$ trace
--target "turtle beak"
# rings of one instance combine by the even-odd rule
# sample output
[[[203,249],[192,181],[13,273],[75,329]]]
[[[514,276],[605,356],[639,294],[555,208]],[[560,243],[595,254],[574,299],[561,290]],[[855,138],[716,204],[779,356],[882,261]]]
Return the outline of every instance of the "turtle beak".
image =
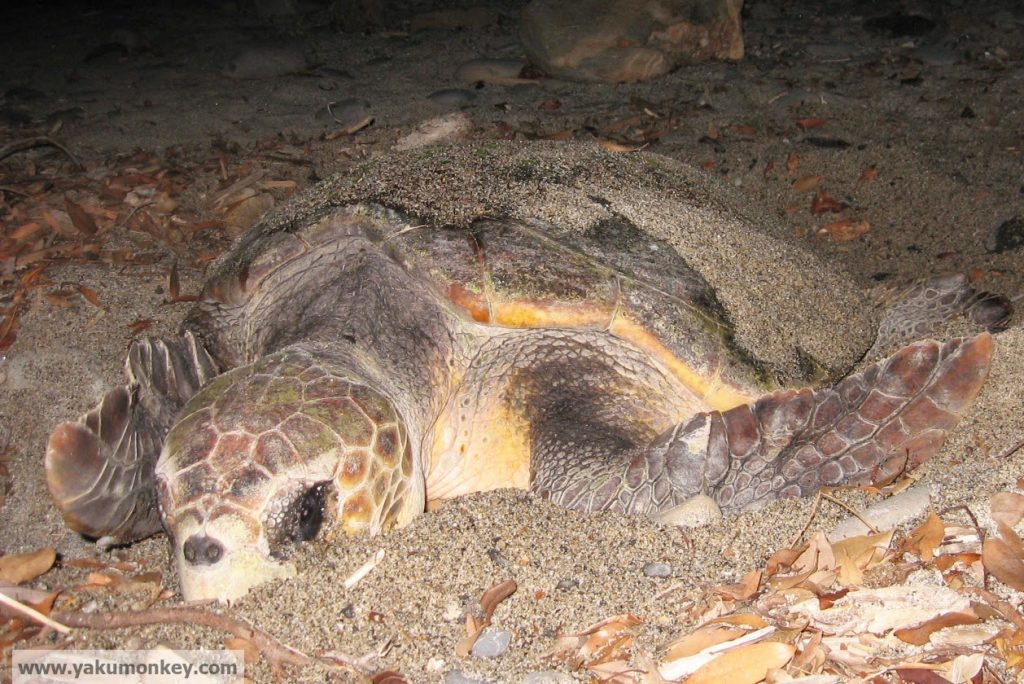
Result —
[[[252,588],[269,580],[290,578],[297,573],[293,564],[277,561],[271,557],[262,535],[253,535],[251,525],[237,515],[226,514],[200,525],[190,522],[175,531],[175,553],[183,598],[187,601],[214,599],[226,602],[242,597]]]

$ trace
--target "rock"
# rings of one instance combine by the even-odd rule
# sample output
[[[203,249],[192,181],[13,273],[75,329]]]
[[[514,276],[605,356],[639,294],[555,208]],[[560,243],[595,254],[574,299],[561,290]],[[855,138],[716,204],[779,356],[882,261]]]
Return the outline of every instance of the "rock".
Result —
[[[570,80],[618,83],[647,80],[664,74],[682,64],[718,59],[739,60],[744,55],[740,18],[743,0],[584,0],[568,3],[557,0],[533,0],[523,10],[520,36],[528,56],[536,67],[553,76]]]
[[[645,565],[643,569],[644,576],[655,578],[664,578],[672,576],[672,568],[668,563],[660,562],[650,562]]]
[[[502,655],[507,651],[511,641],[511,633],[507,630],[500,630],[492,627],[488,627],[483,630],[474,644],[470,654],[477,658],[496,658]]]
[[[374,117],[369,103],[361,98],[350,98],[330,103],[320,109],[316,115],[317,119],[333,121],[343,131],[354,132],[363,128],[373,122]]]
[[[1019,249],[1024,246],[1024,221],[1019,217],[1013,217],[1003,222],[993,230],[986,243],[986,247],[989,252],[996,253]]]
[[[427,98],[439,106],[453,108],[466,106],[471,103],[476,99],[476,94],[469,90],[458,88],[448,88],[435,91],[428,95]]]
[[[456,80],[466,83],[487,83],[499,85],[514,85],[524,83],[536,83],[534,79],[523,78],[521,74],[525,65],[521,61],[515,60],[491,59],[482,58],[466,61],[457,68],[454,76]]]
[[[894,11],[886,15],[869,18],[863,24],[863,28],[870,33],[879,34],[887,34],[892,37],[918,37],[930,33],[936,26],[935,22],[927,17],[915,14],[904,14],[898,11]]]
[[[879,530],[887,530],[923,514],[927,509],[930,502],[930,492],[926,486],[918,485],[870,505],[861,512],[861,517],[870,522]],[[849,517],[838,524],[827,536],[830,542],[834,543],[854,536],[868,534],[871,530],[857,517]]]
[[[425,121],[418,125],[416,130],[400,139],[394,147],[395,151],[407,150],[447,141],[456,141],[466,137],[473,131],[473,123],[468,115],[458,112],[432,118]]]

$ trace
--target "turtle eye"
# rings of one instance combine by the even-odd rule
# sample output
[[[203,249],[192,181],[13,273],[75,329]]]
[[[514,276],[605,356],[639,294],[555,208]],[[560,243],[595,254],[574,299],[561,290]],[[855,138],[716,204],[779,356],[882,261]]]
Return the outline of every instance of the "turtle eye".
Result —
[[[297,508],[297,514],[291,536],[293,541],[299,542],[312,540],[316,537],[322,525],[325,516],[326,498],[329,482],[320,482],[305,491],[296,502]]]

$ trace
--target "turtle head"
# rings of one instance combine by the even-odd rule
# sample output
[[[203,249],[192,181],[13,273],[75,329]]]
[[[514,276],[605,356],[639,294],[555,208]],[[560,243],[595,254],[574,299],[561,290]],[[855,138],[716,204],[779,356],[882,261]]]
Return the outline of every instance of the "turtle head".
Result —
[[[171,538],[185,600],[237,598],[264,581],[295,575],[290,557],[301,542],[343,534],[372,533],[406,522],[423,509],[423,497],[414,484],[414,465],[410,440],[398,412],[386,398],[350,373],[305,351],[285,350],[219,376],[191,399],[170,431],[156,467],[158,498],[164,522]]]

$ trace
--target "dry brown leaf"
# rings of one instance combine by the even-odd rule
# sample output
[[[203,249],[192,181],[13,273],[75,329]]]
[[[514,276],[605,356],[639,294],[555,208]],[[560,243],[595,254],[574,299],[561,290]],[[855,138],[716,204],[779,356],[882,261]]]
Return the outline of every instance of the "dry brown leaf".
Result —
[[[790,152],[787,156],[786,163],[787,175],[791,177],[795,176],[799,166],[799,156],[794,152]]]
[[[1012,528],[1024,517],[1024,496],[1015,493],[1007,492],[1000,492],[992,496],[991,503],[991,515],[994,520]]]
[[[32,221],[24,224],[11,231],[7,238],[14,242],[21,242],[26,240],[34,235],[42,229],[42,226],[37,222]]]
[[[805,175],[794,181],[792,185],[793,189],[797,192],[806,192],[817,189],[823,178],[819,175]]]
[[[947,627],[958,625],[978,624],[981,619],[971,611],[944,613],[936,616],[919,625],[907,628],[896,629],[893,634],[902,641],[915,645],[922,645],[927,644],[932,633]]]
[[[810,212],[815,215],[826,213],[838,213],[843,211],[848,208],[847,204],[838,201],[833,198],[824,191],[819,190],[812,199],[810,208]]]
[[[76,286],[77,291],[91,304],[102,309],[104,308],[99,299],[99,297],[95,290],[80,284]]]
[[[727,652],[700,668],[686,680],[687,684],[718,684],[725,682],[732,684],[753,684],[765,678],[769,670],[784,667],[792,658],[796,649],[791,645],[778,642],[763,642],[743,646]]]
[[[1024,591],[1024,560],[1014,553],[1011,547],[1001,540],[990,538],[985,540],[983,546],[982,559],[986,570],[1003,583],[1019,591]]]
[[[506,581],[493,586],[482,594],[480,601],[482,616],[478,618],[470,613],[465,614],[467,635],[456,645],[455,652],[458,657],[467,657],[482,631],[490,624],[493,613],[498,604],[513,594],[517,588],[517,583],[513,580]]]
[[[710,624],[702,627],[693,632],[671,643],[664,658],[669,661],[691,656],[709,647],[735,639],[745,634],[748,630],[739,627],[716,624]]]
[[[869,166],[862,171],[860,176],[860,180],[866,182],[873,182],[877,177],[877,168],[874,166]]]
[[[1024,559],[1024,540],[1010,527],[1001,522],[996,522],[997,531],[1002,539],[1014,554],[1019,558]]]
[[[879,564],[884,557],[893,536],[894,530],[871,535],[865,535],[847,538],[833,545],[833,551],[839,566],[839,574],[838,578],[841,584],[848,586],[861,584],[863,580],[863,572]]]
[[[838,242],[842,242],[851,241],[860,237],[869,232],[870,228],[869,222],[865,220],[860,220],[846,219],[827,224],[816,232],[817,237],[828,235]]]
[[[91,237],[98,232],[98,228],[92,216],[80,205],[74,202],[69,199],[65,198],[65,209],[75,228],[81,233],[87,237]]]
[[[757,132],[756,128],[752,126],[743,124],[736,124],[732,126],[732,132],[738,136],[749,138],[756,136]]]
[[[152,319],[141,319],[136,321],[129,325],[129,327],[132,333],[137,334],[151,327],[156,322]]]
[[[13,584],[19,584],[31,580],[48,571],[53,565],[56,559],[56,554],[53,548],[48,547],[33,552],[8,555],[0,557],[0,581],[7,582]]]
[[[618,153],[631,152],[637,151],[637,148],[632,146],[626,145],[609,140],[599,138],[595,138],[596,142],[603,148],[609,151]]]
[[[923,561],[930,561],[936,554],[936,550],[941,544],[945,536],[945,524],[933,511],[929,511],[929,515],[926,521],[910,532],[906,544],[906,548],[920,557]]]
[[[926,667],[920,667],[910,668],[904,667],[895,669],[896,674],[900,677],[901,681],[911,684],[950,684],[946,678]]]
[[[802,118],[796,120],[796,125],[804,130],[822,127],[828,123],[829,119],[823,118]]]
[[[760,586],[762,571],[757,569],[748,572],[740,583],[720,585],[714,589],[719,593],[734,599],[740,600],[744,600],[749,598],[756,594]]]

